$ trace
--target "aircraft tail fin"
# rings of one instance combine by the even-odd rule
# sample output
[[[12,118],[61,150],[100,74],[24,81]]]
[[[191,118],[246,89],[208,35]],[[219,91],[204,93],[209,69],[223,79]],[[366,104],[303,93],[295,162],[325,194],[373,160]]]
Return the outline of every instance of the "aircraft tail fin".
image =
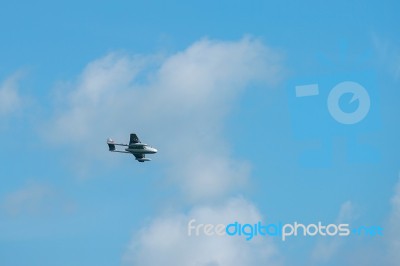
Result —
[[[109,151],[115,151],[116,147],[115,149],[115,143],[110,137],[108,140],[107,138],[107,142],[109,149]]]
[[[131,133],[133,134],[130,134],[130,143],[128,144],[132,144],[141,143],[139,139],[135,133]]]

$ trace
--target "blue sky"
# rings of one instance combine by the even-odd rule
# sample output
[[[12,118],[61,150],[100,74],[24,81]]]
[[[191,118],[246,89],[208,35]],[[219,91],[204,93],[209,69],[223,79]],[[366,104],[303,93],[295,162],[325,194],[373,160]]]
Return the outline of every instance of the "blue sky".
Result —
[[[397,265],[400,259],[394,250],[400,238],[399,161],[399,130],[400,36],[397,29],[399,5],[396,1],[377,2],[341,1],[334,3],[281,1],[274,3],[262,1],[205,1],[189,3],[185,1],[139,3],[135,1],[102,2],[92,1],[38,2],[14,1],[0,4],[0,133],[3,138],[0,175],[0,265],[157,265],[157,257],[167,265],[336,265]],[[233,243],[210,239],[187,239],[182,235],[190,218],[213,222],[252,218],[270,222],[347,222],[354,225],[376,225],[384,228],[384,237],[351,237],[344,239],[297,238],[284,242],[275,239],[252,243],[237,238]],[[371,103],[369,112],[361,122],[349,125],[340,124],[328,113],[327,100],[335,85],[348,80],[360,83],[367,90]],[[125,143],[130,132],[137,132],[142,141],[160,148],[152,162],[139,164],[129,156],[108,153],[105,141],[109,135]],[[319,83],[319,96],[298,98],[295,94],[295,86]],[[342,97],[339,106],[349,114],[357,109],[359,102],[347,104],[349,98]],[[206,248],[214,244],[224,248],[211,251]]]

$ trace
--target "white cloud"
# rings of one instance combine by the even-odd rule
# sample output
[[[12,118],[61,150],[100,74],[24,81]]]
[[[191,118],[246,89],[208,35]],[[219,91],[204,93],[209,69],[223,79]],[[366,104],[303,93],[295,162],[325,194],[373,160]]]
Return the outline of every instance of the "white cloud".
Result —
[[[400,175],[397,183],[394,188],[394,193],[391,199],[391,209],[387,217],[383,227],[383,236],[366,236],[365,238],[361,238],[356,242],[352,243],[351,249],[345,251],[346,256],[334,256],[338,258],[346,259],[339,264],[358,265],[394,265],[392,266],[400,265],[400,253],[399,255],[400,247]],[[334,259],[336,266],[338,263]],[[356,241],[354,238],[352,241]]]
[[[188,237],[188,222],[193,219],[197,220],[194,225],[202,223],[219,224],[228,224],[237,221],[241,223],[255,223],[261,220],[261,216],[257,210],[252,204],[241,198],[233,198],[218,206],[203,206],[195,207],[186,214],[180,214],[168,215],[156,219],[152,221],[140,231],[138,235],[134,237],[123,259],[123,265],[136,265],[195,266],[234,266],[257,265],[281,265],[281,260],[270,238],[255,237],[251,241],[247,241],[242,237],[193,235]]]
[[[205,39],[195,43],[183,51],[164,58],[153,56],[131,56],[114,53],[93,62],[88,65],[71,91],[64,95],[66,107],[61,109],[45,130],[45,136],[57,143],[75,144],[79,160],[85,162],[85,153],[89,161],[96,157],[110,159],[105,143],[107,137],[112,136],[121,141],[126,142],[130,132],[136,131],[143,141],[153,144],[160,150],[154,157],[158,160],[168,162],[169,168],[169,176],[178,183],[188,198],[194,201],[201,199],[221,197],[227,192],[245,182],[250,168],[246,163],[233,159],[222,133],[224,118],[241,92],[250,85],[259,82],[268,87],[279,81],[282,75],[280,59],[277,53],[255,39],[244,38],[236,42],[213,41]]]
[[[155,159],[166,163],[168,175],[180,189],[184,196],[185,202],[203,204],[226,198],[234,188],[239,188],[249,176],[250,166],[245,162],[233,159],[223,135],[224,119],[240,94],[248,87],[257,83],[269,87],[280,81],[282,74],[280,56],[257,39],[245,38],[235,42],[223,42],[204,39],[195,43],[183,51],[163,58],[125,55],[113,53],[88,65],[71,91],[64,94],[65,105],[45,128],[45,135],[54,142],[75,145],[80,154],[77,158],[84,161],[85,152],[92,161],[94,156],[110,158],[105,143],[107,137],[112,136],[119,141],[126,142],[129,133],[136,132],[142,140],[157,147],[159,151]],[[266,240],[248,242],[242,239],[222,238],[189,238],[185,235],[187,219],[193,217],[206,222],[235,220],[249,218],[258,221],[260,216],[254,206],[243,200],[231,200],[222,207],[194,207],[187,215],[178,214],[156,219],[142,229],[141,233],[133,238],[132,243],[125,257],[125,262],[137,265],[262,265],[269,262],[275,253],[274,245]]]
[[[389,220],[389,225],[386,235],[386,241],[388,241],[388,258],[391,265],[400,265],[400,252],[399,254],[400,248],[400,178],[395,187],[395,192],[391,200],[392,207],[392,211]]]
[[[343,238],[336,236],[338,237],[334,237],[318,240],[318,241],[311,254],[311,259],[316,262],[320,263],[329,261],[337,255],[337,253],[340,249],[341,245],[343,244],[344,240]],[[336,224],[347,223],[351,223],[354,219],[355,213],[355,209],[354,204],[349,201],[342,204],[337,218],[336,220]]]
[[[229,107],[233,98],[251,82],[260,81],[275,82],[281,78],[279,57],[259,41],[245,38],[238,42],[219,42],[204,40],[197,42],[184,51],[155,62],[154,56],[145,57],[131,56],[113,53],[89,64],[84,71],[72,91],[64,95],[64,99],[67,105],[55,118],[50,128],[56,141],[67,142],[91,141],[95,130],[111,131],[116,126],[113,131],[120,132],[122,136],[126,137],[125,130],[134,127],[168,130],[181,135],[197,132],[201,140],[206,137],[205,133],[218,129],[218,124]],[[208,130],[201,128],[204,124],[214,126]],[[171,134],[168,138],[175,138]]]
[[[9,215],[13,216],[26,215],[39,215],[59,210],[69,212],[74,208],[72,203],[67,201],[60,196],[60,192],[51,186],[45,184],[29,183],[5,196],[0,206],[2,210]]]
[[[20,73],[16,73],[8,78],[0,84],[0,117],[8,115],[20,109],[22,105],[22,100],[18,92],[18,82],[20,78]]]

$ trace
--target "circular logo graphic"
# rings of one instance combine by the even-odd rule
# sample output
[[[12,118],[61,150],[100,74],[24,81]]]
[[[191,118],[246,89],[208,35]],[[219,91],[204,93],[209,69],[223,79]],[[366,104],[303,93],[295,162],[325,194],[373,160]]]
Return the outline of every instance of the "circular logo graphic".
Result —
[[[363,120],[368,113],[370,108],[370,98],[368,93],[363,86],[358,83],[350,81],[346,81],[338,84],[333,88],[329,94],[327,101],[327,104],[329,112],[334,119],[340,123],[345,124],[355,124]],[[359,101],[358,108],[353,112],[349,113],[345,112],[340,108],[339,102],[341,95],[352,92],[353,96],[350,102],[351,103],[357,100]]]

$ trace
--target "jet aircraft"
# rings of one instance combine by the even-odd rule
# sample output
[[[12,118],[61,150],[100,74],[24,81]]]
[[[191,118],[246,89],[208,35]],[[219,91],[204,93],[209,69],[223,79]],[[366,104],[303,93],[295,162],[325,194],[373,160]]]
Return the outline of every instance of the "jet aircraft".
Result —
[[[157,153],[157,149],[143,143],[141,143],[139,139],[135,133],[131,133],[133,134],[130,134],[130,140],[129,144],[123,144],[115,143],[115,141],[110,138],[107,139],[107,143],[109,148],[109,151],[114,152],[126,153],[130,153],[135,156],[135,159],[140,162],[151,161],[151,159],[145,157],[145,154],[152,154]],[[116,150],[116,146],[121,146],[128,147],[123,150]]]

